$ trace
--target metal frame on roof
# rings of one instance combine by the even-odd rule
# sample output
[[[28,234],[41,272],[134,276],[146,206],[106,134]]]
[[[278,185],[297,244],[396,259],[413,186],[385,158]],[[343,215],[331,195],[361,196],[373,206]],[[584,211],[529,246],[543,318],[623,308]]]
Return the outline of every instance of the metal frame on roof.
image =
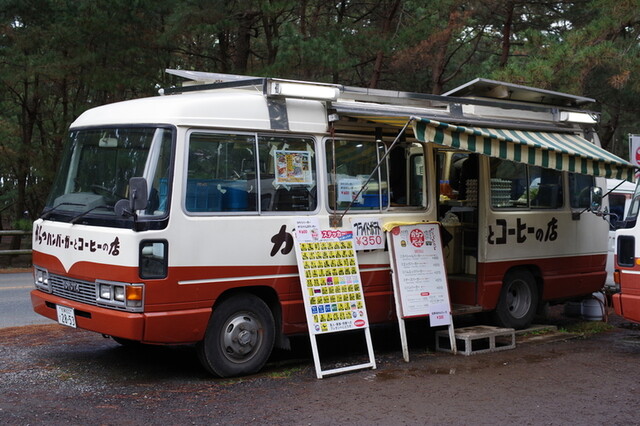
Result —
[[[162,89],[162,94],[170,94],[227,88],[259,88],[267,96],[269,82],[283,82],[336,88],[341,93],[335,102],[352,101],[359,103],[377,103],[386,105],[421,108],[448,108],[452,111],[460,109],[460,105],[472,105],[542,112],[553,112],[556,108],[584,112],[576,106],[596,101],[593,99],[502,82],[483,79],[476,79],[443,95],[437,95],[411,92],[365,88],[353,86],[295,80],[182,70],[167,69],[166,73],[191,80],[192,84]],[[507,88],[511,96],[499,95],[497,88]],[[491,95],[489,88],[495,89],[497,94]],[[533,105],[532,98],[541,100]],[[523,94],[529,94],[529,102]],[[557,104],[551,103],[550,100],[557,100]]]
[[[538,88],[481,78],[477,78],[445,93],[444,96],[476,96],[526,102],[534,102],[538,104],[544,104],[568,107],[574,107],[590,103],[596,103],[595,99],[579,96]]]

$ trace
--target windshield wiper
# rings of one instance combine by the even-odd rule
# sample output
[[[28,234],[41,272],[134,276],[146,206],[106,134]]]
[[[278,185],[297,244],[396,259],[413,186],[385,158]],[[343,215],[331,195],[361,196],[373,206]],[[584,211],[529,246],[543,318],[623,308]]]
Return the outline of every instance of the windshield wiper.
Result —
[[[108,208],[113,208],[113,206],[105,205],[100,205],[89,209],[72,218],[69,222],[70,224],[74,224],[82,218],[91,212],[97,209],[103,208],[110,209]]]
[[[84,206],[84,204],[67,202],[62,202],[49,210],[41,214],[40,217],[42,219],[46,219],[56,210],[60,207],[65,206]]]

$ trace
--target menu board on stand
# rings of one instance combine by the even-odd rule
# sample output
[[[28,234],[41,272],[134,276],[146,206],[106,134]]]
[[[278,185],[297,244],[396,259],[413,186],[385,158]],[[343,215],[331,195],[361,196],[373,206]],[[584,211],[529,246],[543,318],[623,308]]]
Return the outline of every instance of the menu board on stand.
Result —
[[[295,238],[295,247],[305,310],[317,377],[321,378],[328,375],[366,368],[376,368],[365,302],[354,245],[353,232],[333,229],[329,230],[321,230],[316,219],[299,219],[296,225]],[[316,339],[316,335],[347,331],[349,330],[362,330],[365,334],[369,362],[361,364],[326,370],[322,370]]]
[[[397,315],[398,319],[404,360],[409,362],[409,354],[404,319],[428,316],[431,327],[442,326],[448,326],[451,345],[455,354],[456,349],[447,279],[440,233],[440,224],[436,222],[429,223],[401,224],[391,224],[386,226],[387,238],[389,244]]]

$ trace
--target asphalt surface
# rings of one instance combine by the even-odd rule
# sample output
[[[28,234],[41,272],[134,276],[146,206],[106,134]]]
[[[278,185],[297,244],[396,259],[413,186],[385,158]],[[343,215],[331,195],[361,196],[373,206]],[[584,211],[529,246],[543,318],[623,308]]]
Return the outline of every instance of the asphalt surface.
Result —
[[[232,379],[213,379],[199,364],[193,346],[168,347],[152,346],[123,347],[94,333],[53,324],[0,328],[0,425],[42,424],[159,425],[267,424],[316,425],[420,425],[424,424],[537,425],[638,425],[640,331],[613,318],[610,326],[601,322],[587,323],[558,316],[549,320],[559,329],[518,335],[515,349],[465,356],[434,351],[433,332],[418,320],[408,325],[411,362],[403,362],[396,326],[374,328],[372,332],[377,367],[317,380],[307,337],[294,339],[291,351],[276,352],[260,374]],[[362,351],[350,336],[337,334],[323,343],[322,357],[326,369],[361,362]]]
[[[33,312],[29,292],[34,289],[33,282],[33,276],[31,272],[16,272],[14,273],[0,273],[0,328],[27,325],[53,323],[50,319],[45,318]]]
[[[606,321],[589,322],[565,316],[561,305],[551,309],[546,323],[551,326],[518,335],[515,349],[465,356],[435,351],[434,331],[421,321],[408,322],[411,362],[403,362],[397,326],[373,327],[372,333],[377,369],[367,369],[317,380],[307,336],[292,339],[292,351],[276,351],[262,372],[252,376],[230,379],[213,378],[200,366],[194,346],[122,346],[95,333],[66,327],[32,313],[30,304],[31,274],[0,274],[0,315],[4,324],[27,324],[0,328],[0,425],[46,424],[155,425],[212,424],[371,425],[475,424],[482,425],[640,425],[638,410],[640,386],[640,328],[611,314]],[[363,362],[364,350],[353,335],[339,333],[320,343],[324,370]],[[473,325],[475,318],[470,317],[455,327]]]

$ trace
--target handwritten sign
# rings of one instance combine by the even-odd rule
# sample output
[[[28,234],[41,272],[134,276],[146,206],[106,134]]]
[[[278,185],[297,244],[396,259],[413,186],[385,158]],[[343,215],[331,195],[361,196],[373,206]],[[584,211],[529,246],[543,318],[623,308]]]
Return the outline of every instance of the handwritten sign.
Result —
[[[349,203],[353,201],[355,196],[360,190],[362,186],[362,181],[357,178],[343,178],[338,180],[338,202],[345,202]],[[358,204],[363,204],[363,196],[361,192],[359,196],[354,202]]]
[[[352,228],[354,237],[355,249],[358,250],[365,250],[384,249],[385,243],[384,233],[379,219],[354,219],[352,222]]]
[[[396,226],[391,231],[392,254],[397,276],[395,283],[400,301],[401,314],[404,318],[409,317],[429,315],[431,326],[451,324],[451,314],[447,280],[440,235],[439,224],[421,224]]]

